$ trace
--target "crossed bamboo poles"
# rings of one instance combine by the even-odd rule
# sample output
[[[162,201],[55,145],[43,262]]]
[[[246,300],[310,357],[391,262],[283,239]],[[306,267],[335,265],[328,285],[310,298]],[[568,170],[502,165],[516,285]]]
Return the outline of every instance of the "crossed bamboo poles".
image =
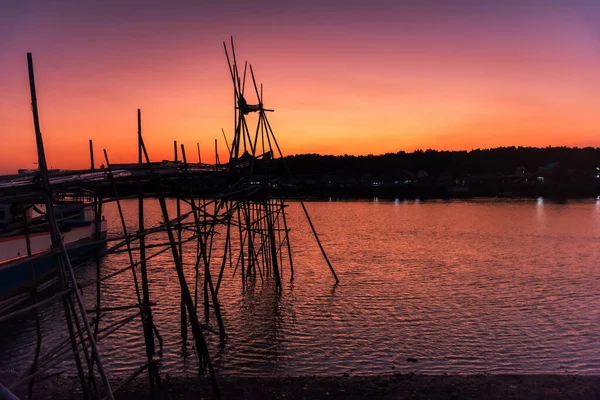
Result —
[[[103,244],[99,229],[104,205],[116,202],[122,234],[108,238],[106,248],[96,247],[94,261],[85,263],[97,267],[94,279],[77,281],[75,270],[59,232],[60,219],[55,214],[55,192],[50,182],[39,121],[32,55],[27,54],[33,115],[40,171],[40,181],[36,191],[44,200],[48,225],[52,239],[52,249],[35,255],[31,254],[29,223],[25,217],[24,227],[32,279],[31,292],[16,296],[0,307],[0,323],[29,311],[34,311],[37,335],[36,350],[28,372],[11,383],[8,388],[14,389],[26,384],[31,399],[35,380],[53,367],[68,359],[74,359],[84,398],[113,398],[113,394],[146,370],[151,394],[154,399],[161,384],[159,368],[163,352],[163,340],[154,321],[152,308],[158,305],[150,297],[149,265],[160,255],[170,253],[180,289],[182,346],[186,346],[189,325],[192,334],[200,371],[209,370],[215,397],[220,398],[219,389],[206,340],[205,333],[218,335],[221,347],[227,337],[218,296],[225,272],[228,268],[234,277],[239,275],[242,287],[257,280],[275,279],[277,292],[281,293],[285,263],[289,266],[290,280],[294,279],[294,268],[284,200],[272,197],[269,176],[255,173],[255,164],[268,162],[273,156],[275,143],[279,156],[283,157],[266,115],[262,102],[262,84],[259,92],[251,65],[250,70],[259,105],[248,105],[243,96],[247,70],[241,80],[237,69],[232,39],[233,65],[224,46],[234,84],[235,106],[235,122],[234,137],[229,148],[229,172],[216,167],[212,175],[228,174],[227,183],[210,198],[198,196],[184,148],[181,144],[181,160],[178,159],[178,146],[174,143],[174,161],[182,169],[174,190],[171,177],[169,195],[175,192],[176,216],[171,216],[167,206],[165,178],[154,170],[143,139],[141,111],[137,111],[138,131],[138,166],[152,182],[153,193],[147,193],[140,184],[137,196],[119,196],[119,184],[124,178],[115,173],[104,149],[105,175],[112,189],[112,196],[96,194],[88,205],[95,208],[96,236],[93,244]],[[144,338],[146,361],[116,386],[111,385],[98,351],[98,343],[139,317]],[[41,348],[44,339],[38,313],[41,307],[56,301],[62,302],[69,336],[42,355]],[[103,285],[121,274],[131,274],[136,301],[132,304],[106,305],[102,298]],[[45,256],[55,257],[57,267],[57,281],[61,289],[43,300],[38,299],[37,292],[49,284],[36,281],[33,262]],[[163,223],[152,227],[145,227],[144,199],[150,195],[158,198]],[[138,198],[138,229],[133,233],[127,227],[121,203],[124,198]],[[112,272],[102,274],[101,257],[120,253],[127,253],[128,264]],[[185,277],[184,246],[195,245],[194,282]],[[86,309],[81,292],[93,285],[96,294],[94,308]],[[304,203],[300,202],[320,248],[337,283],[338,279],[325,253]],[[245,117],[251,112],[258,112],[259,117],[255,134],[252,140]],[[94,171],[93,144],[90,140],[90,165]],[[108,315],[114,315],[113,322],[101,327]],[[262,152],[257,157],[260,137]],[[209,323],[215,318],[216,329]],[[219,273],[213,277],[215,268]]]

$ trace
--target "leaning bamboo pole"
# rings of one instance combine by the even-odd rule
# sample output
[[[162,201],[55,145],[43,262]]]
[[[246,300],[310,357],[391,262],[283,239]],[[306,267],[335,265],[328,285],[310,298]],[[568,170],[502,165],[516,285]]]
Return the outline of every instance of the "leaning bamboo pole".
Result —
[[[156,399],[156,386],[161,387],[161,379],[158,370],[157,360],[155,358],[154,326],[149,291],[149,283],[147,270],[146,247],[145,235],[142,235],[145,229],[144,210],[144,196],[141,189],[138,198],[138,223],[140,266],[140,272],[142,284],[143,301],[142,306],[142,319],[144,331],[146,354],[147,359],[149,363],[148,367],[149,371],[148,378],[151,397]],[[137,109],[138,166],[144,165],[142,155],[142,129],[141,110]]]
[[[42,136],[39,121],[32,55],[27,52],[31,98],[38,156],[38,162],[43,190],[42,195],[45,201],[47,217],[50,223],[51,235],[53,246],[60,248],[60,255],[57,257],[60,280],[65,289],[70,285],[75,288],[77,287],[77,283],[74,273],[55,219],[53,203],[51,196],[51,189],[49,183],[48,173]],[[108,399],[113,399],[113,394],[101,361],[98,355],[98,351],[96,345],[81,296],[77,290],[74,293],[92,351],[95,355],[97,367]],[[71,317],[68,303],[73,299],[69,297],[64,300],[64,309],[73,350],[76,350],[76,341],[71,322]],[[87,390],[81,362],[78,355],[75,355],[75,361],[85,397],[89,397]],[[78,318],[74,314],[73,318]]]

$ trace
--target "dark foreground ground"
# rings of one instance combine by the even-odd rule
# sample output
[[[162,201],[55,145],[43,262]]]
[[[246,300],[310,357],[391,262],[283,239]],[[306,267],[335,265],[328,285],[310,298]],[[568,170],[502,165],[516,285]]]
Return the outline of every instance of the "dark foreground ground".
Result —
[[[372,376],[368,377],[352,376],[327,377],[265,378],[232,378],[220,377],[219,384],[222,399],[276,399],[280,400],[309,399],[483,399],[600,399],[600,376],[550,375],[432,375],[397,374],[389,376]],[[179,379],[166,380],[158,396],[159,399],[215,399],[208,378],[194,379]],[[116,393],[116,399],[146,399],[150,398],[145,379],[138,379]],[[38,398],[80,398],[82,393],[75,393],[68,389],[68,385],[59,385],[36,393]]]

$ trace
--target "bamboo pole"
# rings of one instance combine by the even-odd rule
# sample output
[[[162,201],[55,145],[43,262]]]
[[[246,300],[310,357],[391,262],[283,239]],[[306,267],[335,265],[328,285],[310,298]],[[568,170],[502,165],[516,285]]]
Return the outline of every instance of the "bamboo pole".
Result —
[[[200,254],[204,259],[205,269],[205,281],[207,282],[211,296],[216,319],[218,324],[221,344],[225,341],[226,337],[225,329],[220,309],[220,305],[217,294],[218,290],[214,288],[208,261],[206,254],[206,248],[201,243]],[[184,147],[183,144],[181,148],[184,165],[184,176],[189,178],[188,171],[188,165]],[[193,211],[197,210],[194,199],[191,192],[191,183],[190,185],[190,198],[191,206]],[[196,229],[200,231],[199,218],[197,213],[193,213],[196,225]],[[218,209],[215,210],[215,219]],[[211,237],[211,242],[214,235],[214,231]]]
[[[216,398],[220,400],[220,392],[213,367],[210,355],[194,306],[186,280],[181,261],[179,257],[175,240],[169,217],[161,181],[159,177],[155,176],[159,203],[170,245],[171,251],[179,282],[186,306],[199,358],[201,371],[208,367],[209,372]],[[151,169],[151,165],[146,148],[142,138],[141,143],[146,162]]]
[[[50,193],[50,186],[43,142],[39,121],[32,55],[31,53],[27,53],[30,88],[32,103],[32,108],[38,156],[38,162],[43,190],[43,195],[46,206],[46,212],[50,223],[53,246],[58,247],[61,254],[58,258],[60,279],[63,283],[64,288],[68,287],[67,279],[69,279],[72,286],[76,288],[77,284],[70,261],[63,243],[55,218],[52,199]],[[93,353],[96,353],[96,362],[106,393],[107,399],[112,400],[113,398],[112,392],[98,353],[91,329],[89,324],[82,299],[76,289],[74,292]],[[75,346],[75,336],[70,321],[69,311],[67,301],[64,302],[64,309],[72,345]],[[85,397],[89,397],[81,364],[78,355],[75,359],[83,390]]]
[[[37,369],[40,353],[42,342],[42,335],[40,319],[38,308],[37,295],[37,288],[36,275],[33,262],[31,259],[31,243],[29,231],[29,221],[28,221],[26,209],[23,209],[23,217],[25,225],[25,234],[27,255],[29,259],[29,266],[31,277],[31,286],[30,293],[33,303],[35,316],[36,334],[36,347],[33,361],[29,370],[29,374],[33,374]],[[34,380],[31,380],[28,385],[28,399],[32,400]]]
[[[267,219],[266,219],[269,238],[269,245],[271,253],[271,265],[276,281],[276,286],[278,291],[281,291],[281,286],[282,288],[280,277],[278,264],[277,253],[277,248],[275,240],[275,233],[273,229],[273,223],[272,214],[269,208],[269,203],[265,200],[265,211],[267,214]]]
[[[309,214],[303,201],[300,198],[300,203],[309,223],[310,226],[316,241],[327,264],[336,282],[336,284],[340,282],[331,263],[329,260],[320,240]],[[281,158],[283,158],[283,155],[276,139],[274,135],[268,119],[264,118],[268,128],[268,133],[270,133],[273,138],[274,142],[279,153]],[[286,163],[284,162],[285,169],[287,170],[289,176],[291,177],[291,173]]]
[[[90,167],[92,170],[95,169],[94,162],[94,156],[93,143],[91,138],[89,141],[90,163]]]
[[[140,264],[140,270],[142,285],[143,301],[142,306],[142,320],[144,332],[146,354],[148,362],[148,381],[152,399],[156,399],[156,391],[155,386],[161,387],[162,383],[156,362],[154,359],[155,347],[153,327],[154,327],[149,290],[149,283],[147,271],[146,248],[145,235],[142,234],[145,230],[143,189],[141,187],[138,198],[138,225]],[[142,129],[141,110],[137,109],[138,164],[138,165],[143,166],[142,149]]]
[[[294,277],[293,259],[292,256],[291,246],[289,238],[289,230],[287,225],[285,207],[284,203],[282,199],[280,199],[280,201],[282,212],[283,221],[285,232],[285,240],[287,244],[288,254],[290,266],[290,273],[291,275],[290,280],[293,281]]]
[[[185,302],[182,293],[180,303],[180,329],[182,341],[182,353],[185,357],[187,354],[187,319]],[[181,221],[176,225],[177,239],[177,244],[179,255],[180,260],[183,260],[182,239],[182,232]],[[181,211],[180,190],[178,186],[176,189],[176,207],[177,219],[181,218]],[[174,162],[177,163],[178,161],[178,152],[177,143],[178,142],[174,141]]]

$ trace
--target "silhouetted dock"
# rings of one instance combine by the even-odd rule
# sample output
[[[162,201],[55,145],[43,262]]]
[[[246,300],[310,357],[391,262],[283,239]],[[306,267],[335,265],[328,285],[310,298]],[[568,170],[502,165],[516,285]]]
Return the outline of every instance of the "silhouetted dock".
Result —
[[[228,334],[220,311],[219,292],[224,271],[229,270],[240,279],[241,287],[260,281],[273,280],[279,293],[285,279],[294,280],[294,267],[284,199],[272,196],[269,168],[272,159],[283,156],[269,122],[262,101],[262,89],[256,83],[251,65],[250,72],[258,104],[248,104],[244,95],[248,68],[246,63],[240,74],[231,40],[231,57],[225,46],[235,97],[235,130],[230,145],[225,137],[230,159],[221,164],[215,146],[216,164],[191,163],[183,146],[174,145],[173,161],[151,161],[144,142],[141,110],[137,114],[138,161],[130,164],[111,164],[108,151],[104,150],[100,167],[90,140],[90,168],[81,170],[48,170],[39,120],[32,55],[27,55],[39,169],[0,177],[0,204],[9,204],[14,217],[2,237],[21,237],[27,248],[26,254],[0,264],[0,272],[26,268],[30,275],[25,285],[0,302],[0,323],[27,313],[35,313],[37,333],[37,343],[28,372],[12,382],[1,382],[9,389],[32,397],[36,381],[52,368],[68,360],[73,360],[85,398],[113,398],[113,394],[138,375],[146,373],[153,398],[161,387],[160,361],[162,357],[163,341],[152,315],[158,299],[151,298],[147,263],[162,253],[170,254],[182,297],[175,299],[159,299],[162,303],[172,301],[179,303],[181,312],[181,333],[184,344],[191,330],[200,372],[209,371],[215,397],[219,398],[219,388],[205,335],[216,335],[223,347]],[[116,386],[103,364],[100,349],[107,338],[126,325],[139,323],[139,333],[144,337],[146,361]],[[43,353],[44,336],[39,319],[39,310],[51,303],[62,303],[69,338]],[[102,296],[104,284],[122,274],[131,275],[136,302],[117,306],[106,302]],[[121,234],[108,237],[103,229],[103,208],[109,202],[117,205],[120,220],[110,221],[111,229],[120,226]],[[157,198],[163,220],[155,226],[145,226],[144,198]],[[138,225],[134,232],[126,225],[121,203],[126,198],[138,199]],[[127,254],[128,261],[118,270],[108,274],[102,271],[100,259],[116,252]],[[95,232],[84,241],[66,242],[65,235],[74,225],[95,226]],[[187,279],[183,257],[185,244],[195,245],[194,280]],[[95,279],[79,282],[74,271],[79,264],[96,267]],[[336,283],[338,279],[326,255],[304,203],[299,200],[317,242]],[[51,239],[47,248],[33,248],[32,238],[45,232]],[[93,257],[81,261],[71,256],[78,247],[89,248]],[[51,259],[55,268],[39,277],[39,260]],[[84,304],[83,291],[94,289],[95,305]],[[250,131],[246,117],[251,112],[258,116],[256,129]],[[168,211],[167,197],[176,200],[176,213]],[[42,213],[32,218],[32,209]],[[75,220],[84,214],[87,219]]]

